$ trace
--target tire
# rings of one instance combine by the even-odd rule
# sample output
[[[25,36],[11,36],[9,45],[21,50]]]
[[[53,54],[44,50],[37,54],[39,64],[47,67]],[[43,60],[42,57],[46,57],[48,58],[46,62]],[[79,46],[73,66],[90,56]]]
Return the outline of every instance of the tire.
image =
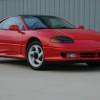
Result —
[[[86,64],[90,67],[99,67],[100,65],[100,61],[96,61],[94,62],[86,62]]]
[[[45,64],[44,58],[44,54],[41,43],[38,41],[34,41],[32,42],[28,45],[27,52],[27,61],[29,66],[34,70],[41,70],[45,69],[44,62]]]

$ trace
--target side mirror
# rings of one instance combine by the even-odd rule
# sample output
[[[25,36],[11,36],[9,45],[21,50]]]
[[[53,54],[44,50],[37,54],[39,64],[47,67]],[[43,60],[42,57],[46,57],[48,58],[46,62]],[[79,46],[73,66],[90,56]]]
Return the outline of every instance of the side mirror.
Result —
[[[16,25],[11,25],[9,28],[9,30],[18,31],[20,34],[21,32],[20,28]]]
[[[78,29],[84,29],[84,26],[80,25],[79,27],[78,25]]]

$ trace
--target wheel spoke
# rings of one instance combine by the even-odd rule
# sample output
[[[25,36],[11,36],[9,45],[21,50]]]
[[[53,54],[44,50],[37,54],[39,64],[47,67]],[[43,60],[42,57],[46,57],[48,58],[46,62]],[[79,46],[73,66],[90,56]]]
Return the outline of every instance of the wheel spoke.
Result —
[[[37,45],[36,47],[35,45],[35,48],[36,52],[39,52]]]
[[[31,57],[34,53],[34,51],[30,51],[29,54]]]
[[[39,64],[43,61],[38,60],[40,59],[35,59],[35,61]]]
[[[42,50],[39,54],[39,59],[43,54]]]
[[[31,58],[33,62],[35,60],[33,56]]]

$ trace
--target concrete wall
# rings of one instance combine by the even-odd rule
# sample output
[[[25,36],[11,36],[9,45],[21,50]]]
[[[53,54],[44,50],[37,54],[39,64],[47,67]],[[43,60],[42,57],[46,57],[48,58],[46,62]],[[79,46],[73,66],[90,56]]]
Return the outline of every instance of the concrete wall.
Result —
[[[80,25],[81,24],[85,26],[85,28],[89,28],[94,29],[98,31],[100,31],[100,0],[0,0],[0,19],[4,18],[4,17],[12,15],[27,14],[37,14],[50,15],[54,15],[64,18],[69,21],[76,26]]]

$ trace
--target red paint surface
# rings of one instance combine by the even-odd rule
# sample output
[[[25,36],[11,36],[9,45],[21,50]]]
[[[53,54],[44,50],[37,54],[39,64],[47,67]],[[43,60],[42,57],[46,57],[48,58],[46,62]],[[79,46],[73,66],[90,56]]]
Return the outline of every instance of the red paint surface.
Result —
[[[8,30],[0,30],[0,56],[4,56],[18,58],[26,59],[26,46],[30,38],[34,37],[40,40],[41,43],[44,51],[44,56],[46,61],[61,61],[78,60],[100,60],[100,57],[96,56],[95,58],[82,58],[80,57],[80,53],[95,53],[97,55],[99,52],[100,54],[100,33],[98,33],[94,31],[90,30],[76,29],[49,29],[33,30],[29,30],[24,22],[21,17],[19,17],[22,21],[25,27],[25,30],[23,31],[21,31],[25,33],[26,34],[22,34],[16,31]],[[76,42],[73,43],[52,43],[51,44],[50,39],[55,36],[67,36],[71,38]],[[77,58],[70,58],[64,57],[66,58],[61,57],[61,53],[70,53],[68,52],[73,53],[77,53]]]

